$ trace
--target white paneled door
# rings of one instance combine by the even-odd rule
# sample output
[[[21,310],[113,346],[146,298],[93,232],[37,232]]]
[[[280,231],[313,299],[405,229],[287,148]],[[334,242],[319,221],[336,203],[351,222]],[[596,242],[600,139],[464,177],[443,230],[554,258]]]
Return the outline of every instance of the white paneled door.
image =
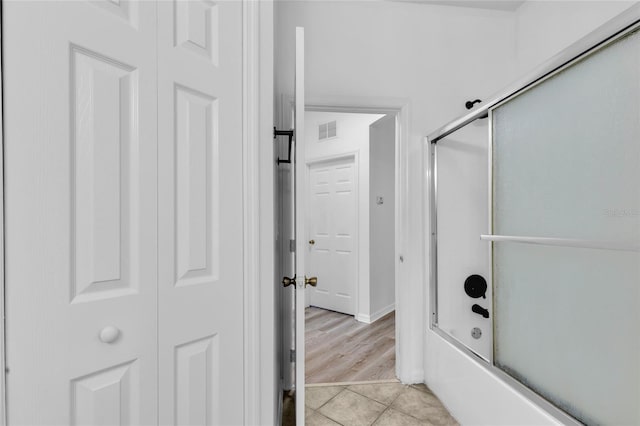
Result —
[[[3,4],[3,53],[5,136],[7,423],[12,424],[134,425],[141,424],[240,424],[243,420],[242,208],[241,95],[242,72],[241,7],[238,2],[180,1],[8,1]]]
[[[159,364],[160,420],[162,424],[201,425],[230,425],[243,423],[243,398],[242,207],[242,3],[238,1],[211,2],[207,1],[180,2],[174,3],[162,1],[158,3],[158,37],[159,196]]]
[[[307,260],[308,270],[319,278],[318,286],[307,289],[310,305],[352,315],[355,315],[355,291],[357,280],[357,204],[354,156],[345,158],[333,161],[314,164],[309,167],[309,192],[307,196],[309,201],[308,222]]]

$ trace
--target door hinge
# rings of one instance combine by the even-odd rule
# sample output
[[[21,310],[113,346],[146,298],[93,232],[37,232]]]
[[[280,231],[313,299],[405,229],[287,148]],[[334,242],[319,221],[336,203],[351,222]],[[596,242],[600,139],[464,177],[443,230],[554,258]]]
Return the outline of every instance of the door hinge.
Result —
[[[290,252],[295,253],[296,251],[296,240],[294,239],[290,239],[289,244],[289,248]]]
[[[294,349],[290,349],[290,362],[295,362],[296,360],[296,350]]]

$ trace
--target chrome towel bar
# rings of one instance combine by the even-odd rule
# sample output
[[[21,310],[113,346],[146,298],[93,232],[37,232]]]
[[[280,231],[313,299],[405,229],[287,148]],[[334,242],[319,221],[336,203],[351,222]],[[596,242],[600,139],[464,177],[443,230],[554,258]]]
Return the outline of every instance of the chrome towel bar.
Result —
[[[483,240],[497,242],[510,242],[549,246],[569,247],[612,250],[640,252],[640,243],[632,242],[622,242],[606,241],[560,238],[520,236],[492,235],[486,235],[482,234],[479,239]]]

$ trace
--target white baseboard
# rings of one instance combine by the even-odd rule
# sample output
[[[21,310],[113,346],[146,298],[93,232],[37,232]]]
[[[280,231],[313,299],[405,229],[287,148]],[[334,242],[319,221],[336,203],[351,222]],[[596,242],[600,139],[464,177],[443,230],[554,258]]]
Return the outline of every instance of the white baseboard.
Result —
[[[370,324],[374,322],[383,317],[389,313],[395,310],[395,303],[393,303],[383,308],[370,315],[365,314],[361,313],[357,313],[355,317],[357,321],[365,323]]]
[[[370,317],[371,316],[360,313],[359,313],[355,315],[355,318],[357,321],[369,324],[371,321],[370,322]]]

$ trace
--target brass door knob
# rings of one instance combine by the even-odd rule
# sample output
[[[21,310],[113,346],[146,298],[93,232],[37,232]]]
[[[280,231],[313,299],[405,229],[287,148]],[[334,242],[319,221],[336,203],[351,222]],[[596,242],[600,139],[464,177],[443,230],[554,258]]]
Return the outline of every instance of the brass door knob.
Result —
[[[315,277],[307,278],[305,275],[305,286],[312,285],[310,286],[316,287],[317,285],[317,277]]]
[[[294,285],[295,287],[296,281],[296,277],[294,276],[293,278],[285,277],[283,277],[282,283],[284,287],[286,287],[290,285]]]
[[[309,239],[309,244],[312,245],[316,244],[315,243],[315,240],[311,239],[310,241]]]

